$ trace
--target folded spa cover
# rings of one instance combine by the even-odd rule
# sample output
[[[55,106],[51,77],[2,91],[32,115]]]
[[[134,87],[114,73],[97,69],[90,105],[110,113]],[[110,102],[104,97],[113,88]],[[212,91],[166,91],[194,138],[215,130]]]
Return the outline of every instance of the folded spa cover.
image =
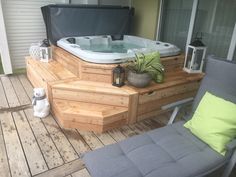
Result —
[[[55,45],[58,40],[64,37],[80,36],[97,35],[116,35],[121,36],[125,34],[129,34],[131,25],[131,21],[134,14],[134,9],[129,7],[115,6],[109,6],[81,5],[61,4],[59,5],[49,5],[41,7],[42,12],[44,20],[46,26],[47,36],[51,43]]]

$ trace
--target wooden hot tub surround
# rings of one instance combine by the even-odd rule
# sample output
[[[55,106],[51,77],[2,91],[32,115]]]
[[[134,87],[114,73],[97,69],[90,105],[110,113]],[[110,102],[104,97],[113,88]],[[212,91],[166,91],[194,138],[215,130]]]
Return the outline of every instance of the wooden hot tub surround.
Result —
[[[27,70],[27,77],[35,87],[42,87],[46,89],[47,95],[51,105],[51,111],[55,116],[60,124],[66,128],[75,128],[92,131],[101,132],[127,124],[131,124],[144,119],[150,118],[163,112],[161,109],[162,106],[182,99],[195,96],[197,90],[199,86],[199,82],[202,78],[204,74],[188,74],[182,70],[184,59],[184,55],[162,58],[162,62],[166,70],[164,83],[159,84],[153,83],[149,86],[145,88],[137,88],[127,85],[120,88],[111,85],[112,79],[112,69],[118,65],[114,64],[97,64],[86,62],[58,47],[53,47],[53,54],[54,60],[48,63],[43,63],[26,56]]]

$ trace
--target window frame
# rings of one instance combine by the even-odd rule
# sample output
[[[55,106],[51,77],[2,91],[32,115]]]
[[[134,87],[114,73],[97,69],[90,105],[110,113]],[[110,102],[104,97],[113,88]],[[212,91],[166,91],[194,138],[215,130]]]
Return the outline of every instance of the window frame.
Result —
[[[187,37],[185,49],[187,49],[188,44],[190,44],[192,39],[195,22],[197,12],[198,8],[199,0],[193,0],[191,15],[189,25]],[[160,0],[159,9],[159,13],[156,31],[156,40],[160,40],[161,30],[162,26],[163,14],[164,13],[163,11],[165,2],[164,1],[166,0]],[[231,61],[233,60],[234,52],[236,52],[236,21],[235,23],[234,30],[232,34],[230,45],[228,50],[227,59],[227,60]]]

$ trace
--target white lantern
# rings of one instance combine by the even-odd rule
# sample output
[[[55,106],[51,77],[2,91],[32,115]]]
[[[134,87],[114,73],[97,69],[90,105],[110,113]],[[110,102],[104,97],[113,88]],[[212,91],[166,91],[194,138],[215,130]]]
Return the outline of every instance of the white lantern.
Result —
[[[206,47],[202,42],[200,39],[201,38],[196,38],[193,42],[188,45],[185,57],[184,67],[183,70],[189,73],[201,73],[203,68],[204,60],[206,52]]]
[[[44,62],[48,62],[52,60],[52,49],[48,40],[46,39],[44,39],[42,44],[39,48],[40,54],[40,61]]]

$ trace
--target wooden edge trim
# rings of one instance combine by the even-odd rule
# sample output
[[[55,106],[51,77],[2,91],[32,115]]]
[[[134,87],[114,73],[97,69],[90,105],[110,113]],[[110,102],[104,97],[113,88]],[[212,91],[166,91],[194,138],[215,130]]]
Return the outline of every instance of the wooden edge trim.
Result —
[[[128,116],[128,124],[132,124],[136,122],[137,122],[137,112],[139,99],[139,95],[140,94],[136,93],[129,96],[129,101]]]
[[[80,88],[76,88],[62,87],[56,85],[64,82],[49,82],[54,85],[51,87],[54,89],[66,90],[69,91],[73,91],[75,92],[79,90],[81,92],[92,93],[96,92],[96,93],[109,95],[124,96],[126,97],[130,95],[130,93],[124,90],[119,90],[123,92],[121,92],[117,93],[119,92],[113,92],[98,90],[100,91],[96,90],[97,91],[93,90],[84,90]],[[76,81],[76,78],[75,80],[71,79],[71,81]],[[70,82],[69,80],[64,81],[67,82],[67,81]]]
[[[35,177],[63,177],[71,174],[84,168],[85,168],[85,166],[82,160],[83,159],[77,159],[73,161],[65,164],[61,166],[57,167],[42,173],[34,176]]]

